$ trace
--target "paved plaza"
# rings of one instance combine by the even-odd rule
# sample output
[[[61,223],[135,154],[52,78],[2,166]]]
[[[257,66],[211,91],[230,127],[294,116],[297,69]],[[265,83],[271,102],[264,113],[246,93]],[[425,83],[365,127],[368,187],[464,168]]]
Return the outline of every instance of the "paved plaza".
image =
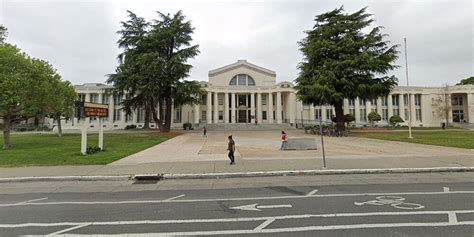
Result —
[[[289,161],[297,159],[313,159],[322,157],[322,153],[320,137],[312,134],[305,134],[302,130],[292,130],[287,131],[289,138],[300,137],[315,139],[318,145],[318,150],[292,150],[280,151],[280,131],[275,130],[267,131],[209,131],[206,138],[199,132],[185,133],[158,145],[112,163],[111,165],[129,165],[162,162],[186,162],[226,160],[227,136],[233,135],[236,145],[236,161],[271,160]],[[472,160],[474,154],[473,150],[465,149],[408,143],[353,137],[324,137],[326,157],[330,160],[341,159],[363,160],[372,159],[405,159],[442,157],[447,158]]]

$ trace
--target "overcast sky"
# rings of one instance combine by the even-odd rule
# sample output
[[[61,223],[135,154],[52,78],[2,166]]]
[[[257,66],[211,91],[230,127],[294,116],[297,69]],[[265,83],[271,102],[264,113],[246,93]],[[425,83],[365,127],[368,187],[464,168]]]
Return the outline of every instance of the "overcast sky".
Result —
[[[297,44],[305,35],[304,31],[312,28],[314,24],[314,16],[344,5],[346,12],[352,12],[366,6],[378,25],[384,26],[389,40],[394,44],[400,44],[400,58],[396,63],[402,67],[392,72],[399,78],[399,85],[406,85],[403,37],[407,37],[410,85],[425,86],[437,86],[446,83],[453,84],[464,78],[474,75],[474,26],[473,17],[474,7],[471,0],[431,1],[400,0],[396,1],[337,1],[333,0],[319,1],[283,1],[190,1],[122,1],[116,0],[104,1],[44,1],[0,0],[0,23],[6,26],[9,31],[8,42],[15,44],[31,56],[47,60],[58,70],[64,79],[76,84],[91,82],[105,82],[105,74],[113,73],[117,65],[116,56],[119,52],[116,44],[120,22],[126,20],[127,9],[149,20],[156,18],[156,11],[170,14],[182,9],[195,28],[194,43],[199,44],[201,53],[191,62],[194,66],[191,73],[191,79],[206,80],[208,71],[235,62],[239,59],[245,59],[254,64],[276,71],[278,81],[293,81],[298,75],[297,64],[303,59]]]

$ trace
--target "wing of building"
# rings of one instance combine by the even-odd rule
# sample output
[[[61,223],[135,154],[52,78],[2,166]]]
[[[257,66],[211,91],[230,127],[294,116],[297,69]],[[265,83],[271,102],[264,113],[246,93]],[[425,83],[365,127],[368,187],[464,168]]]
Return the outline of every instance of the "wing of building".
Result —
[[[332,105],[315,106],[305,105],[297,99],[296,93],[293,82],[285,81],[277,83],[277,72],[250,63],[245,60],[239,60],[232,64],[209,71],[208,80],[200,82],[206,93],[203,97],[201,105],[188,105],[172,109],[172,128],[182,128],[183,123],[192,123],[196,127],[211,124],[285,124],[291,126],[303,126],[319,123],[319,119],[326,123],[331,123],[331,117],[335,113]],[[356,120],[352,126],[368,126],[368,113],[375,111],[382,116],[382,120],[376,123],[377,126],[386,126],[391,115],[398,115],[407,122],[411,113],[413,126],[427,126],[431,127],[440,126],[442,122],[446,121],[446,113],[450,123],[469,126],[474,126],[474,85],[465,85],[461,86],[437,87],[396,87],[389,95],[372,100],[358,99],[344,99],[344,114],[354,114]],[[109,117],[105,119],[103,126],[107,129],[122,129],[129,125],[143,126],[145,119],[145,113],[143,109],[138,109],[127,115],[121,108],[122,97],[118,95],[109,95],[104,92],[113,86],[101,84],[84,84],[75,87],[81,101],[109,104]],[[83,120],[73,119],[66,122],[64,128],[81,128]],[[98,128],[98,122],[93,117],[90,121],[90,129]],[[151,127],[156,127],[151,118]]]

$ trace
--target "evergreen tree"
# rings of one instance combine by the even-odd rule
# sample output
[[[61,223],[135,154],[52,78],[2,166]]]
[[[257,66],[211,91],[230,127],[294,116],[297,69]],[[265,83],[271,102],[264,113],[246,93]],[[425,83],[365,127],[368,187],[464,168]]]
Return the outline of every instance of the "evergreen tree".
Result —
[[[299,99],[305,103],[317,105],[330,104],[335,107],[337,128],[342,131],[345,129],[344,123],[343,104],[344,98],[351,99],[358,97],[362,99],[371,99],[388,94],[397,83],[397,77],[387,75],[391,70],[397,67],[393,64],[397,57],[397,45],[389,46],[390,42],[384,39],[386,35],[381,32],[381,27],[375,27],[368,31],[366,30],[374,21],[364,8],[352,14],[345,13],[343,7],[318,15],[314,18],[316,23],[312,29],[306,32],[307,36],[299,43],[300,49],[304,56],[304,60],[299,65],[300,74],[296,80]]]

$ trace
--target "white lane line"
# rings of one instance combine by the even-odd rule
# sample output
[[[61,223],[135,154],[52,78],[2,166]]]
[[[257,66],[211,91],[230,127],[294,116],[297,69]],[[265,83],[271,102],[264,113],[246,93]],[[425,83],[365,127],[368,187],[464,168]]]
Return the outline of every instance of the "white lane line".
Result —
[[[375,224],[365,224],[343,225],[317,226],[294,227],[290,228],[279,228],[256,230],[251,229],[251,230],[246,229],[242,230],[233,230],[211,231],[178,232],[156,233],[134,233],[122,234],[121,236],[133,237],[154,236],[200,236],[223,235],[240,235],[249,234],[272,233],[279,233],[302,232],[308,231],[329,230],[359,229],[380,228],[407,227],[432,227],[455,226],[474,225],[474,221],[470,221],[466,222],[459,222],[453,225],[445,222],[437,222],[415,223],[407,223]],[[116,235],[105,235],[101,234],[100,236],[118,236]]]
[[[458,213],[474,213],[474,210],[456,210],[452,211],[415,211],[393,212],[378,212],[356,213],[340,213],[318,214],[287,215],[281,216],[248,217],[234,218],[206,219],[195,219],[173,220],[147,220],[125,221],[92,222],[69,222],[47,223],[31,223],[9,224],[0,224],[0,228],[12,228],[35,227],[71,226],[88,225],[130,225],[153,224],[175,224],[198,223],[213,223],[236,222],[265,221],[269,219],[281,220],[292,219],[319,218],[344,217],[382,216],[392,216],[415,215],[433,215],[437,214],[442,215],[446,215],[450,212]]]
[[[450,192],[450,188],[448,187],[443,187],[443,192],[448,193]]]
[[[13,204],[14,205],[19,205],[27,203],[29,203],[37,201],[47,200],[49,198],[47,197],[44,198],[34,199],[21,202]]]
[[[315,194],[317,191],[318,193],[318,189],[315,189],[313,190],[307,194],[305,195],[307,196],[311,196]]]
[[[65,229],[52,233],[51,233],[46,236],[51,236],[60,234],[73,230],[81,228],[90,225],[88,224],[85,224],[81,225],[75,226]]]
[[[279,208],[290,208],[293,206],[289,204],[283,204],[281,205],[258,205],[257,208],[264,209]]]
[[[260,231],[269,225],[276,220],[274,219],[276,218],[271,218],[269,219],[268,219],[254,229],[254,231]]]
[[[452,211],[449,211],[448,214],[448,223],[453,224],[459,223],[458,222],[456,212]]]
[[[335,197],[346,197],[367,196],[371,196],[414,195],[437,195],[460,194],[473,194],[474,191],[452,191],[448,193],[444,192],[413,192],[391,193],[366,193],[344,194],[337,194],[303,195],[282,196],[260,197],[227,198],[195,199],[181,199],[168,201],[164,200],[140,200],[118,201],[92,201],[88,202],[74,201],[52,202],[34,202],[11,204],[0,204],[0,207],[4,207],[26,205],[105,205],[109,204],[113,205],[124,204],[142,204],[165,203],[175,203],[173,202],[181,203],[204,202],[232,201],[266,200],[289,199],[314,198]]]
[[[185,196],[185,194],[181,194],[183,195],[180,195],[166,199],[167,200],[163,200],[166,202],[167,201],[171,201]]]

